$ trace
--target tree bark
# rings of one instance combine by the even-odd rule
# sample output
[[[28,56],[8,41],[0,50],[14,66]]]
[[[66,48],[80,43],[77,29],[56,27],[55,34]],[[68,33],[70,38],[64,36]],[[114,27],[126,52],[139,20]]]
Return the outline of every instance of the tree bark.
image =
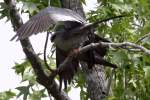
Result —
[[[82,69],[86,77],[87,87],[88,94],[91,100],[103,100],[105,98],[106,94],[106,82],[105,78],[104,67],[101,65],[97,65],[93,66],[93,68],[92,69],[88,69],[87,64],[85,62],[81,62]],[[85,14],[83,10],[83,8],[81,4],[80,0],[60,0],[62,5],[62,7],[74,10],[75,11],[80,14],[83,18],[85,18]]]

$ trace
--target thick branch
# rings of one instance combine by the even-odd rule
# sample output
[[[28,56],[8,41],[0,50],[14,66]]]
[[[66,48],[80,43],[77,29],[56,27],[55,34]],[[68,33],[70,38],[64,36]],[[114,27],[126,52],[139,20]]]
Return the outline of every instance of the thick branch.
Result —
[[[137,52],[139,52],[139,50],[145,53],[146,54],[150,55],[150,50],[144,47],[130,42],[116,43],[102,42],[98,42],[100,43],[92,43],[79,49],[79,53],[78,51],[79,54],[87,51],[91,49],[95,48],[99,46],[108,47],[121,48],[134,51]]]
[[[65,92],[61,91],[60,93],[58,86],[54,80],[50,80],[48,76],[47,77],[42,68],[44,68],[41,63],[40,60],[33,49],[31,44],[29,40],[27,39],[25,39],[20,41],[24,52],[31,64],[34,70],[37,77],[38,82],[44,86],[48,91],[48,93],[52,95],[56,100],[70,100],[70,99]],[[22,24],[22,20],[16,8],[16,1],[14,0],[4,0],[9,9],[10,12],[10,16],[13,27],[15,30],[19,28],[23,23]]]

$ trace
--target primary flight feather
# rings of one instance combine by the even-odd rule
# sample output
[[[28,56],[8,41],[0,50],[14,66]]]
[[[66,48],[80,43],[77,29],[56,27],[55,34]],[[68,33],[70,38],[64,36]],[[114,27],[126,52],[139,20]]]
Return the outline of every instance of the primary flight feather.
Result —
[[[58,23],[62,23],[67,21],[71,21],[82,24],[85,24],[86,22],[79,14],[71,10],[63,8],[52,7],[48,7],[42,10],[37,14],[32,17],[24,24],[17,30],[17,34],[10,40],[12,40],[16,38],[18,36],[17,40],[24,39],[32,35],[33,34],[37,34],[41,32],[47,31],[49,28],[54,26],[58,24]]]

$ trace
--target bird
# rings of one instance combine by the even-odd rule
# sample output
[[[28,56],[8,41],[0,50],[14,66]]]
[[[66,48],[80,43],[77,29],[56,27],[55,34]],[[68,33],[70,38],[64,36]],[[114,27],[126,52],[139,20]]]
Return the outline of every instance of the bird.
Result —
[[[54,33],[51,38],[51,41],[55,43],[54,44],[56,47],[56,63],[57,69],[59,66],[73,50],[77,50],[78,48],[89,44],[93,42],[104,41],[106,41],[95,34],[92,33],[94,32],[90,29],[86,30],[82,32],[76,32],[70,33],[69,31],[76,28],[81,27],[89,23],[82,17],[77,13],[69,9],[65,8],[61,8],[49,6],[42,10],[38,13],[32,17],[18,29],[16,35],[10,40],[14,40],[16,37],[18,42],[18,40],[22,40],[29,37],[34,34],[36,34],[47,31],[52,28],[53,28]],[[79,63],[80,59],[82,61],[88,62],[88,65],[91,66],[96,63],[98,64],[102,64],[114,67],[116,67],[115,65],[108,62],[103,59],[103,57],[106,53],[106,48],[100,47],[93,50],[90,50],[79,56],[75,57],[73,57],[72,61],[68,62],[67,65],[63,71],[58,73],[59,74],[60,88],[60,90],[62,86],[62,82],[64,82],[65,89],[66,88],[68,83],[70,83],[73,78],[74,75],[77,71],[79,67]]]

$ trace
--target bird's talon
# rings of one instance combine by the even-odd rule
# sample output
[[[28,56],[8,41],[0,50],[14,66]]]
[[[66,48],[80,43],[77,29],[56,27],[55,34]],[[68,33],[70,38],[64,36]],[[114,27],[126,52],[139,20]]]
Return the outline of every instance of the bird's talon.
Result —
[[[77,53],[78,55],[79,49],[73,49],[73,51],[76,55]]]
[[[69,54],[68,56],[73,56],[78,54],[79,50],[80,49],[73,49]]]

